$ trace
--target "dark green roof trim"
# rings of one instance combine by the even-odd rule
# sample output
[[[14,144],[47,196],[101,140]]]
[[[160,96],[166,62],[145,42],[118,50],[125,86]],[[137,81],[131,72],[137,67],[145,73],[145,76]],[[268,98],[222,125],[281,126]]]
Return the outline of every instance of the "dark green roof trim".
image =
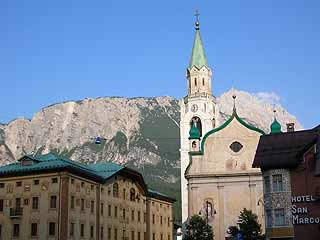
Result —
[[[234,118],[239,122],[245,127],[253,131],[255,131],[263,135],[266,135],[266,133],[262,130],[251,125],[247,123],[239,117],[236,111],[233,111],[233,113],[231,116],[225,123],[218,127],[206,133],[201,142],[201,149],[200,151],[202,156],[204,152],[204,148],[205,142],[209,135],[210,135],[219,131],[223,129],[227,126],[232,122]]]
[[[169,202],[173,203],[176,202],[176,199],[168,196],[159,192],[149,189],[148,190],[148,196],[153,198]]]
[[[190,150],[189,155],[202,155],[202,152],[200,151],[191,151]]]

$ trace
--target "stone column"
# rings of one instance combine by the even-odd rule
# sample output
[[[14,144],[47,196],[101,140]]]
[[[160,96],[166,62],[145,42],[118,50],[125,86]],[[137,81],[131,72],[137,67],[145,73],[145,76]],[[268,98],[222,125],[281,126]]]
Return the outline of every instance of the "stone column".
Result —
[[[220,185],[218,187],[217,185],[218,191],[218,204],[219,208],[218,212],[219,222],[219,227],[217,233],[216,239],[222,240],[225,239],[225,232],[224,215],[224,186]]]

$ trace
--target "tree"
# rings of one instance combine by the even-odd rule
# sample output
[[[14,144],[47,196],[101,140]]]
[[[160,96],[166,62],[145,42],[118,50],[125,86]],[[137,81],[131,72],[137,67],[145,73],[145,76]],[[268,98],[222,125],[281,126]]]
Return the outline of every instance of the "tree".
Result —
[[[239,220],[238,218],[238,223],[239,227],[235,226],[233,226],[229,227],[228,232],[235,240],[238,233],[242,233],[243,240],[264,240],[265,238],[263,234],[262,235],[261,224],[258,223],[258,218],[256,214],[252,213],[252,211],[245,208],[240,213]]]
[[[193,215],[188,221],[186,225],[186,231],[184,235],[183,240],[213,240],[213,234],[212,227],[208,224],[206,222],[203,218],[198,215]]]

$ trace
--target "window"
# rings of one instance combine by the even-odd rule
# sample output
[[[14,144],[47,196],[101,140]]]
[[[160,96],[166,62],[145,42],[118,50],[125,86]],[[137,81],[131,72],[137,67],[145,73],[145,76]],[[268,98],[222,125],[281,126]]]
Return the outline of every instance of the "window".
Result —
[[[205,84],[205,79],[203,77],[202,81],[203,87]]]
[[[118,240],[118,236],[117,238],[118,234],[118,230],[116,227],[114,230],[114,240]]]
[[[160,236],[160,240],[163,240],[163,234],[161,232]]]
[[[168,226],[170,226],[170,218],[168,216]]]
[[[0,183],[0,188],[4,188],[5,187],[5,183]]]
[[[101,193],[105,192],[104,191],[104,188],[101,188]]]
[[[146,212],[144,212],[144,217],[143,215],[144,221],[145,224],[146,222]]]
[[[71,184],[74,184],[74,180],[75,179],[71,178]]]
[[[244,146],[240,143],[236,141],[234,142],[229,146],[232,151],[236,153],[240,151],[243,147]]]
[[[101,203],[100,211],[102,216],[103,216],[104,210],[104,205],[105,204]]]
[[[94,226],[90,226],[90,237],[93,238],[94,236]]]
[[[153,235],[152,239],[155,240],[155,233],[153,233]]]
[[[111,205],[108,205],[108,216],[111,217]]]
[[[265,176],[264,179],[265,193],[269,193],[271,189],[270,188],[270,177],[269,176]]]
[[[276,192],[283,191],[282,175],[280,174],[276,174],[278,175],[272,175],[273,181],[273,191]]]
[[[285,225],[285,222],[284,209],[275,209],[275,225],[277,226],[281,226]]]
[[[155,214],[153,214],[152,217],[152,223],[155,224]]]
[[[83,188],[85,184],[83,183],[85,182],[81,182],[81,187]]]
[[[2,199],[0,199],[0,212],[2,212],[4,208],[4,200]]]
[[[123,239],[125,239],[126,234],[126,230],[123,230]]]
[[[113,186],[113,197],[114,197],[118,198],[119,196],[119,187],[117,183],[114,183]]]
[[[196,87],[197,85],[197,78],[194,78],[194,83]]]
[[[70,236],[74,236],[74,223],[71,223],[70,226]]]
[[[133,222],[134,220],[134,210],[132,210],[131,214],[131,218]]]
[[[49,236],[55,236],[55,222],[49,222]]]
[[[21,208],[21,198],[16,198],[16,208]]]
[[[58,183],[58,178],[52,178],[52,183]]]
[[[104,237],[104,230],[103,226],[101,226],[100,233],[100,238],[103,239]]]
[[[108,240],[111,239],[111,228],[109,226],[108,231],[108,235],[107,236]]]
[[[81,199],[81,211],[84,211],[84,207],[85,203],[84,199]]]
[[[25,206],[29,205],[29,199],[27,198],[25,199],[24,200],[24,204]]]
[[[15,183],[17,184],[16,185],[17,187],[21,187],[22,186],[22,182],[20,181]]]
[[[37,236],[37,231],[38,233],[37,229],[37,225],[38,227],[37,223],[31,223],[31,236],[33,237]]]
[[[39,180],[37,179],[35,180],[34,181],[34,185],[39,185]]]
[[[139,212],[138,210],[138,222],[140,222],[141,216],[140,217],[141,213],[140,210]]]
[[[170,234],[168,234],[168,240],[170,240]]]
[[[32,208],[33,210],[37,210],[38,208],[39,202],[39,198],[37,197],[33,197],[32,200]]]
[[[115,218],[117,218],[117,206],[115,206],[114,211],[115,211],[114,216],[115,214]]]
[[[73,196],[71,196],[71,201],[70,208],[73,209],[74,209],[75,205],[75,197]]]
[[[270,209],[269,209],[267,210],[266,211],[266,227],[271,227],[272,225],[272,213]]]
[[[124,220],[126,216],[125,208],[123,208],[122,211],[122,216]]]
[[[83,237],[84,237],[84,224],[80,224],[80,236]]]
[[[126,189],[124,187],[123,192],[123,199],[126,200]]]
[[[139,240],[141,240],[141,233],[139,232],[137,233],[138,239]]]
[[[162,216],[160,216],[160,223],[162,226]]]
[[[13,237],[19,237],[20,233],[20,225],[18,224],[14,224],[13,227]]]
[[[94,213],[94,201],[91,201],[91,213]]]
[[[94,185],[91,185],[91,191],[94,191]]]
[[[135,237],[134,231],[131,231],[131,240],[134,240],[134,235]]]
[[[130,190],[130,201],[135,201],[135,190],[136,189],[132,188]]]
[[[56,208],[57,206],[57,196],[53,195],[52,197],[51,195],[50,202],[50,208]]]

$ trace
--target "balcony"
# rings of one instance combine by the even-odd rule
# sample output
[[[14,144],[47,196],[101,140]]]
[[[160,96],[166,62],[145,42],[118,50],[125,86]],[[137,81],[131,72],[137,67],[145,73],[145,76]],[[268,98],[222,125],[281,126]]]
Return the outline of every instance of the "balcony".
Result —
[[[22,217],[23,213],[23,208],[19,207],[15,208],[10,208],[10,217],[13,218],[17,218]]]

